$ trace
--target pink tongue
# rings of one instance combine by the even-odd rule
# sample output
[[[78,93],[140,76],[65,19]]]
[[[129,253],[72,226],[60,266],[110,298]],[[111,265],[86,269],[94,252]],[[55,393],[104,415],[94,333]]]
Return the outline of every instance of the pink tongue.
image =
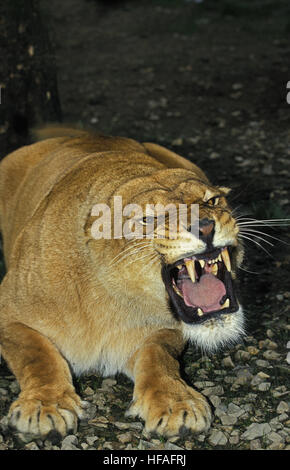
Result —
[[[181,282],[178,287],[181,289],[184,299],[185,305],[193,307],[200,307],[204,312],[208,312],[218,310],[221,308],[220,302],[226,293],[225,285],[217,277],[212,274],[208,273],[201,276],[200,281],[193,284],[190,279],[186,279]]]

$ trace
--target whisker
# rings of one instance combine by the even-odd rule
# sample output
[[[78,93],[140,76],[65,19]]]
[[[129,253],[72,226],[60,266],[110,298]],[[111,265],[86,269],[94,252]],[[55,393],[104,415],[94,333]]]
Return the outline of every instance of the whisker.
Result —
[[[250,233],[248,232],[254,233],[252,234],[258,233],[265,236],[287,245],[289,245],[290,244],[278,238],[266,233],[251,228],[245,227],[246,229],[245,231],[243,226],[240,231],[242,233]]]
[[[267,240],[262,237],[258,236],[260,235],[255,235],[254,233],[244,230],[246,231],[239,232],[242,234],[248,234],[246,235],[252,236],[264,241],[266,243],[270,245],[270,246],[274,246],[274,244]]]
[[[136,258],[132,259],[127,265],[129,265],[133,263],[134,262],[139,262],[141,260],[152,256],[152,253],[148,253],[143,256],[138,258]]]
[[[119,262],[123,259],[130,255],[143,250],[144,249],[152,245],[150,244],[152,243],[148,243],[148,241],[142,241],[138,243],[133,243],[136,241],[134,240],[132,245],[128,246],[114,257],[110,262],[111,266],[114,262]]]
[[[237,236],[248,240],[256,244],[262,249],[272,258],[274,257],[258,242],[257,241],[250,238],[244,235],[240,234]]]
[[[144,272],[142,271],[147,270],[152,267],[153,264],[158,261],[159,262],[160,260],[157,254],[155,253],[153,253],[153,258],[150,260],[149,260],[148,264],[144,265],[140,272]]]
[[[253,274],[258,274],[256,275],[260,274],[260,273],[248,270],[247,269],[240,266],[238,269],[240,269],[248,273]]]

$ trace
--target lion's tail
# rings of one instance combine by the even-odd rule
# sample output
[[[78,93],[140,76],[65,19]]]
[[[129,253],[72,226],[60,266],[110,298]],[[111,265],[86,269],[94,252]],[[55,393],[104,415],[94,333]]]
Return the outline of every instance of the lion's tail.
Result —
[[[31,134],[33,141],[40,141],[56,137],[80,137],[88,134],[89,132],[85,130],[72,126],[74,125],[62,124],[49,124],[41,126],[32,129]]]

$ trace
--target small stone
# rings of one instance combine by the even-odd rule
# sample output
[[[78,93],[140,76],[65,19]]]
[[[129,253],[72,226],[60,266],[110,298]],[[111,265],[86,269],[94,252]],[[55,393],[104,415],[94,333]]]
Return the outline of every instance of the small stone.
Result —
[[[164,449],[167,450],[173,450],[171,451],[178,450],[183,450],[183,448],[171,442],[167,441],[165,444]]]
[[[174,139],[171,143],[171,145],[176,146],[182,146],[183,144],[183,139],[181,138],[178,138]]]
[[[89,387],[86,387],[84,391],[83,390],[84,395],[89,396],[93,395],[95,393],[93,389],[92,388],[88,386]]]
[[[114,422],[113,425],[118,428],[118,429],[123,430],[129,429],[130,425],[130,423],[116,422]]]
[[[251,355],[255,355],[259,354],[259,349],[255,348],[257,347],[252,346],[248,346],[247,349],[247,350]]]
[[[211,395],[209,398],[210,401],[215,408],[217,408],[221,403],[221,398],[216,395]]]
[[[17,381],[13,381],[9,386],[10,391],[15,394],[18,394],[20,391],[20,387]]]
[[[250,442],[250,450],[257,450],[262,449],[260,440],[259,439],[255,439]]]
[[[281,443],[272,443],[269,447],[268,445],[267,450],[283,450],[285,447],[284,443],[280,442]]]
[[[241,408],[237,405],[233,403],[230,403],[228,406],[228,412],[230,415],[234,415],[238,417],[244,414],[245,412],[245,410]]]
[[[232,415],[224,413],[225,414],[220,415],[220,419],[221,419],[223,425],[226,426],[230,426],[236,424],[237,420],[237,416],[236,415]]]
[[[239,360],[245,361],[249,360],[251,356],[251,354],[249,352],[241,350],[240,350],[236,352],[235,357],[236,361],[241,361]]]
[[[289,409],[289,405],[288,403],[284,401],[280,401],[280,402],[277,407],[276,411],[280,414],[284,413],[288,413],[290,408]]]
[[[270,389],[271,385],[271,383],[269,382],[263,382],[258,385],[258,390],[261,391],[268,391]]]
[[[228,439],[225,434],[221,431],[216,429],[214,429],[211,433],[208,439],[209,443],[214,446],[220,445],[222,446],[227,444],[228,440]]]
[[[86,439],[87,444],[91,446],[93,446],[95,442],[99,439],[98,436],[87,436]]]
[[[208,381],[197,381],[196,383],[195,381],[193,385],[197,388],[200,389],[202,389],[206,387],[212,387],[216,384],[214,382]]]
[[[236,436],[231,436],[229,439],[229,443],[233,445],[237,445],[239,442],[239,437],[238,435]]]
[[[272,368],[272,367],[268,361],[261,359],[256,360],[255,362],[258,367],[265,368]]]
[[[107,378],[108,379],[104,379],[102,382],[101,388],[104,389],[110,388],[118,383],[117,382],[115,379]]]
[[[267,434],[267,439],[268,439],[274,443],[279,443],[284,442],[284,439],[281,435],[276,432],[269,432],[271,433]]]
[[[281,413],[278,418],[278,421],[281,422],[287,421],[288,417],[288,414],[286,413]]]
[[[26,450],[31,450],[31,451],[35,450],[39,450],[39,448],[36,443],[32,441],[33,442],[28,443],[24,446]]]
[[[271,428],[269,424],[267,423],[252,423],[247,429],[241,436],[242,439],[247,440],[251,440],[255,439],[259,437],[262,437],[266,435],[270,432],[271,432]]]
[[[209,397],[212,395],[221,396],[219,395],[224,395],[224,388],[220,385],[218,385],[214,387],[204,388],[206,389],[202,390],[202,394],[208,397]]]
[[[117,437],[118,441],[124,444],[125,444],[131,441],[132,439],[132,433],[130,432],[126,432],[128,433],[124,433],[117,435]]]
[[[227,368],[234,368],[235,366],[232,360],[231,356],[226,356],[222,361],[223,366]]]
[[[263,353],[263,356],[266,360],[270,360],[277,361],[281,359],[281,355],[276,352],[277,351],[272,350],[268,350]]]
[[[79,450],[76,446],[78,443],[78,438],[74,435],[68,435],[63,439],[61,447],[61,450]]]
[[[243,84],[241,83],[235,83],[232,85],[232,89],[236,91],[239,90],[241,90],[243,88]]]

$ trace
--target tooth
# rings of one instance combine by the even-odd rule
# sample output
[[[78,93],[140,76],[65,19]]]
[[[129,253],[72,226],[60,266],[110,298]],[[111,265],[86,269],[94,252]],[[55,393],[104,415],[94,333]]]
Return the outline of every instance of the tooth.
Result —
[[[183,297],[178,288],[173,284],[173,288],[176,293],[177,294],[181,297],[183,298]]]
[[[220,255],[219,253],[218,260],[218,261],[222,261],[221,253]]]
[[[201,308],[198,308],[197,311],[198,316],[201,316],[199,317],[203,316],[204,313]]]
[[[221,309],[228,308],[230,306],[230,302],[228,298],[227,298],[223,305],[222,304]]]
[[[186,266],[187,270],[192,282],[195,283],[195,272],[194,261],[192,260],[187,260],[189,261],[185,261]]]
[[[215,275],[216,276],[218,272],[218,267],[217,263],[214,263],[212,266],[211,273]]]
[[[177,268],[180,270],[182,269],[182,265],[180,264],[176,266],[178,267]]]
[[[205,264],[205,261],[201,259],[200,261],[199,259],[199,261],[201,268],[204,268]]]
[[[231,264],[230,259],[227,248],[225,248],[222,252],[221,254],[222,256],[223,261],[228,271],[231,272]]]

